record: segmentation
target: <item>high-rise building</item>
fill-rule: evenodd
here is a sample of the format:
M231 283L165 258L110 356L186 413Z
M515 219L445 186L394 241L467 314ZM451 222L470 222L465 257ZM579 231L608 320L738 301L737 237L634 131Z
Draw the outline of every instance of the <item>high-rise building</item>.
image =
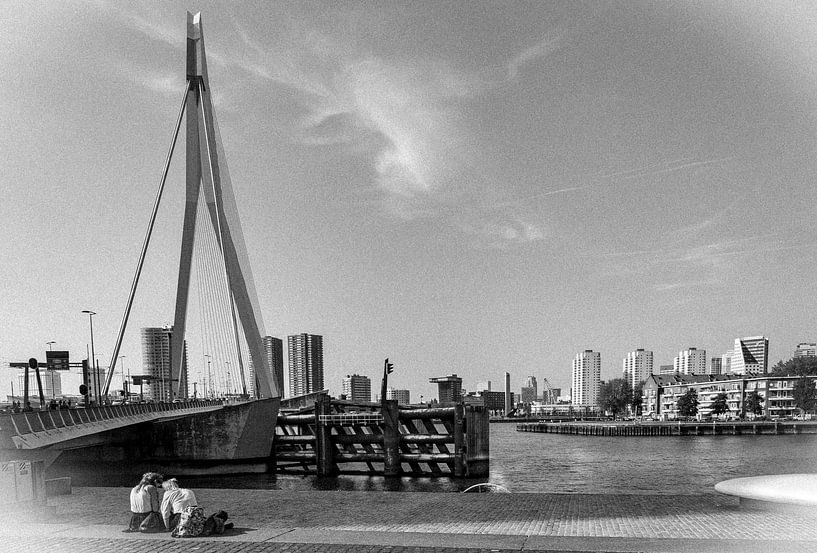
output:
M367 376L354 374L352 375L347 375L343 380L342 384L343 388L343 393L347 400L358 402L371 402L371 379Z
M706 350L691 347L686 350L679 352L678 356L674 358L673 368L675 373L680 374L686 374L701 375L706 374Z
M505 415L509 415L513 408L512 395L510 388L510 375L509 371L504 373L505 388L504 392L505 394L504 411Z
M628 381L633 388L646 379L653 371L653 352L645 350L640 348L628 353L626 358L623 359L623 378Z
M710 365L707 374L716 375L722 374L722 369L723 361L721 357L712 357L710 360Z
M572 402L575 405L590 406L596 406L600 387L601 361L601 354L592 350L586 350L582 352L577 353L572 363Z
M537 400L536 394L536 390L534 387L524 386L521 389L520 398L520 402L528 404L532 403Z
M531 376L526 377L524 387L528 388L532 388L533 398L532 402L537 398L538 390L537 381L536 377L531 375ZM525 399L522 399L522 402L526 402Z
M386 400L397 400L399 405L409 405L411 401L410 398L410 391L405 389L396 389L388 386L386 394Z
M290 396L297 396L320 391L324 389L323 352L322 343L322 336L303 333L301 334L288 336L288 360Z
M731 360L731 374L754 375L766 374L768 371L768 340L761 336L754 336L756 337L736 338Z
M794 358L807 357L817 357L817 343L799 343L796 348L793 356Z
M276 384L279 393L283 398L284 392L284 372L283 349L283 343L281 339L271 336L265 336L263 339L264 350L271 373L271 381Z
M142 358L144 370L144 375L148 377L146 393L147 397L155 401L171 401L176 398L172 397L171 373L172 359L171 360L173 326L147 327L141 329ZM188 379L187 346L185 342L182 348L183 359L179 387L179 398L188 398Z
M440 403L456 403L462 400L462 378L454 374L443 377L430 378L429 382L438 384L438 397Z
M731 374L731 362L733 351L728 351L721 356L721 374Z

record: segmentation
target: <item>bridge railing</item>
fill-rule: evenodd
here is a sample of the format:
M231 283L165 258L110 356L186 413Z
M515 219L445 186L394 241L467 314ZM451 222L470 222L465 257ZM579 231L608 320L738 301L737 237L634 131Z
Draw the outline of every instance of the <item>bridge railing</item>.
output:
M181 402L167 403L139 403L105 406L90 406L83 408L57 409L11 413L0 416L0 428L21 435L43 432L121 418L130 417L159 412L166 412L219 405L225 403L220 400L190 400Z

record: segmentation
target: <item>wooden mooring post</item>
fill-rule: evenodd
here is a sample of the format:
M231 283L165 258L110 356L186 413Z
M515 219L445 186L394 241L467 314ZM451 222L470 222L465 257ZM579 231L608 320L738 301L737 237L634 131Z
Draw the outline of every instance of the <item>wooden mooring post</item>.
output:
M488 413L484 406L462 405L428 408L400 408L395 400L389 400L382 403L357 405L331 399L326 396L318 399L312 412L287 413L279 414L274 443L275 467L280 472L316 473L327 476L339 474L381 474L387 476L410 475L414 476L487 477L489 473L489 424Z

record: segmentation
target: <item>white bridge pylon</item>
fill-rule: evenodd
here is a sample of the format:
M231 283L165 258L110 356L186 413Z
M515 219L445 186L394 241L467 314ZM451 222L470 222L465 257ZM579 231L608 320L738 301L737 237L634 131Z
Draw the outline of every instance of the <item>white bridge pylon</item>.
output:
M254 390L257 398L280 397L263 345L264 327L218 126L213 107L207 71L204 41L200 14L187 13L187 25L186 90L146 237L106 379L104 394L108 392L157 212L183 115L186 123L186 197L171 349L171 372L172 398L179 397L180 383L183 373L189 290L196 231L196 220L199 215L209 218L223 262L224 276L229 298L232 329L238 349L239 326L244 337L255 377ZM203 191L206 213L199 213L199 200Z

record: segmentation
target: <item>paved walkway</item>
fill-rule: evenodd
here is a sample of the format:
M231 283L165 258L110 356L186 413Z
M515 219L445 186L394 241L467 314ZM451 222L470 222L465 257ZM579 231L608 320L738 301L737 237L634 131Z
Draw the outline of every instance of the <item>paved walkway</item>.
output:
M56 513L45 520L20 517L22 522L0 526L0 551L27 552L191 552L199 553L222 552L410 552L539 551L762 552L812 552L817 550L817 511L771 512L739 508L737 498L717 495L658 495L484 494L196 489L196 495L207 513L225 509L237 527L222 536L175 540L167 534L130 534L121 532L129 517L127 488L74 488L72 495L49 498L49 505Z

